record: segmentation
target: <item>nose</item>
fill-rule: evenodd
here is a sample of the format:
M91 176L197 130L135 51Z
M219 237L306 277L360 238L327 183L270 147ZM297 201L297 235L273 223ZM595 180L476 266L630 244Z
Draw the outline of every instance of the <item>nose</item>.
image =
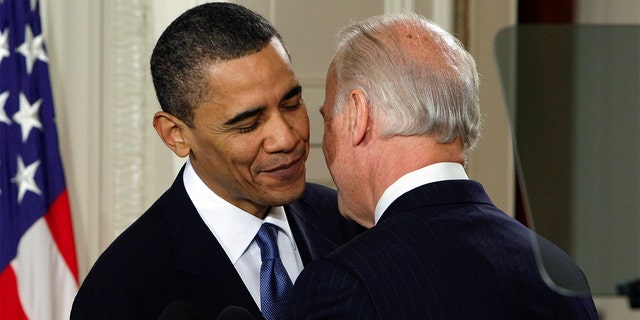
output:
M284 153L290 152L295 149L295 147L299 140L298 135L295 130L295 117L285 117L282 113L278 112L268 120L269 122L266 127L267 131L267 136L264 142L264 149L269 153L285 152Z

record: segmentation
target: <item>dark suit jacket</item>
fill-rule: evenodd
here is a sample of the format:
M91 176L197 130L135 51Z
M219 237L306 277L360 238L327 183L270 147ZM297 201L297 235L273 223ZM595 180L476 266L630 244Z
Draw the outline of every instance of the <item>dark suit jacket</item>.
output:
M595 307L589 293L585 298L564 296L549 288L538 269L532 239L539 239L547 263L553 266L553 273L565 277L564 284L588 290L588 285L582 272L565 253L551 243L536 236L525 227L495 207L479 183L466 180L455 180L427 184L406 193L391 204L377 225L327 256L306 267L296 281L288 315L293 319L568 319L597 319Z
M96 262L80 288L72 308L71 319L158 319L166 306L175 301L184 301L192 304L205 319L214 319L227 306L238 306L248 310L257 320L262 318L261 313L223 249L200 217L185 190L181 171L172 186L134 223L117 238L104 252ZM304 194L300 200L284 208L304 264L328 253L355 235L357 225L342 218L338 211L335 190L308 183Z

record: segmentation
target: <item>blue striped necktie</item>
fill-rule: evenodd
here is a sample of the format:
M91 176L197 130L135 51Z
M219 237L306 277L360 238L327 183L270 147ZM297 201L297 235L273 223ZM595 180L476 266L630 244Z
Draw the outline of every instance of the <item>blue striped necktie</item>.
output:
M263 223L257 234L255 239L261 251L261 255L262 263L260 273L260 295L262 312L266 320L279 319L284 318L286 304L292 287L292 283L280 258L277 243L278 226L270 223Z

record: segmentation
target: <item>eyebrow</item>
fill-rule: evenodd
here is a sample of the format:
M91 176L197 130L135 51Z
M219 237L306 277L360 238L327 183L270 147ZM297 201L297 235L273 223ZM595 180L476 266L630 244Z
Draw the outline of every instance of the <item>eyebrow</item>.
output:
M248 110L242 112L236 115L232 118L225 122L224 125L229 126L233 125L244 120L255 116L264 111L267 108L263 106L262 107L258 107ZM282 97L282 101L290 99L300 94L303 88L299 85L297 85L292 88Z
M296 85L285 94L282 99L283 101L294 97L300 94L302 90L302 89L301 85Z
M224 123L224 125L229 126L230 126L242 121L242 120L250 118L255 116L262 112L267 108L265 107L258 107L256 108L244 111L238 114Z

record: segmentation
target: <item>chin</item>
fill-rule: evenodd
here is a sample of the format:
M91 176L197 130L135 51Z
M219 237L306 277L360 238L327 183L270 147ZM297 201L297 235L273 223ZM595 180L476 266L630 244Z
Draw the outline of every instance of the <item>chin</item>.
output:
M296 201L301 198L304 192L305 188L305 179L300 179L302 180L288 185L288 186L281 188L273 189L269 189L266 196L270 198L271 206L277 206L286 205Z

